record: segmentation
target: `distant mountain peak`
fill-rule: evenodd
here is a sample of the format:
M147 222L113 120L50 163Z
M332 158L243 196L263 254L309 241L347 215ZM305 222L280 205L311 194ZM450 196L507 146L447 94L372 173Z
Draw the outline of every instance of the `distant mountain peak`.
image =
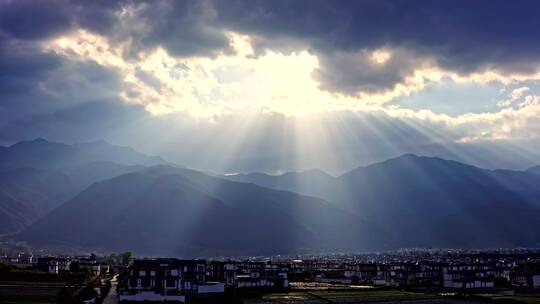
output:
M44 138L39 137L31 140L23 140L13 144L10 146L5 147L4 151L8 151L10 149L41 149L46 148L44 149L57 148L68 147L69 145L62 143L50 141Z
M27 140L22 140L15 143L10 146L5 147L8 149L12 148L25 147L30 147L28 146L37 147L66 147L70 145L58 142L48 140L42 137L38 137L33 139Z
M147 155L136 150L130 147L119 146L111 144L102 139L96 141L71 144L67 144L49 141L43 138L38 138L28 141L21 141L6 148L2 149L2 156L0 159L0 168L5 169L10 169L23 167L56 168L76 167L82 164L90 162L112 162L124 165L146 165L169 164L160 157Z
M40 143L49 143L49 141L41 137L37 137L39 138L35 138L34 140L31 140L31 142Z
M384 164L392 163L407 162L423 163L434 162L443 163L457 165L467 167L473 167L477 168L477 167L454 160L441 158L442 157L432 156L418 155L411 153L407 153L396 157L385 160L381 162L374 163L364 167L370 167L379 165Z
M412 153L405 153L397 157L394 158L413 158L417 159L422 157L422 156Z
M87 142L89 144L108 145L114 145L112 144L107 141L103 139L98 139L93 141Z
M407 160L412 160L416 161L421 160L434 160L445 161L449 161L449 160L434 156L417 155L417 154L410 153L406 153L396 157L388 159L387 160L382 162L394 161Z
M529 173L536 174L540 175L540 165L536 165L536 166L531 167L525 170L525 172Z
M47 140L47 139L40 137L30 140L23 140L16 143L11 146L15 146L27 144L51 144L55 143Z
M322 178L326 178L331 179L335 177L322 170L317 168L313 168L315 169L311 169L303 171L292 171L286 172L280 175L277 175L277 177L303 177Z
M299 172L299 173L308 174L312 173L314 174L325 175L330 176L330 174L329 174L323 170L318 168L313 168L315 169L311 169Z
M333 178L333 176L326 172L317 168L301 171L287 171L280 174L271 174L264 172L255 172L243 173L239 172L229 173L223 174L223 176L228 177L241 177L243 176L256 177L277 178L282 177L305 176L317 176L322 177Z

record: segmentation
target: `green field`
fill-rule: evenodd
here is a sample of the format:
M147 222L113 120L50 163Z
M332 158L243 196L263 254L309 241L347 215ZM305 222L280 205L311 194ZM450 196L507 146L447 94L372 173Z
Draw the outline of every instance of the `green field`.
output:
M368 285L352 285L336 284L326 283L304 282L292 282L289 286L291 290L307 291L318 290L377 290L382 288L376 287Z
M501 301L507 300L511 300L519 302L526 304L540 304L540 297L517 296L516 296L506 296L502 297L494 297L494 299L503 302Z
M1 294L0 299L0 303L23 303L42 304L57 303L57 296L33 294L22 294Z
M366 301L402 300L411 299L431 298L433 296L422 293L408 292L396 290L330 290L312 290L300 291L298 290L287 293L275 293L264 295L259 299L248 300L246 303L314 303L348 303Z
M22 284L18 285L4 285L0 286L0 303L56 303L57 299L57 294L60 288L56 286L42 286L42 285L33 283L32 286Z
M465 297L460 296L456 297L446 297L433 293L414 292L383 288L367 288L343 285L302 283L291 286L290 292L275 293L265 294L255 299L246 299L243 303L254 304L265 304L274 303L297 304L348 303L376 303L380 304L391 303L497 303L507 303L540 304L540 298L529 296L511 296L493 295Z

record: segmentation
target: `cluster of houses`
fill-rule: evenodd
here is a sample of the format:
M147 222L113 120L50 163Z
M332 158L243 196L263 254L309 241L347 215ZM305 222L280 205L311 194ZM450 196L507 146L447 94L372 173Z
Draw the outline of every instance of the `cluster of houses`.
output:
M4 263L8 264L24 266L32 266L35 261L34 255L31 253L24 251L22 251L15 255L11 255L3 254L5 255L0 255L0 263Z
M293 261L290 265L290 276L305 274L302 278L306 279L305 275L312 276L312 280L316 282L327 283L356 284L395 287L403 287L430 290L456 290L491 289L496 287L496 283L534 288L540 288L540 262L511 263L497 262L438 262L428 261L404 262L345 263L321 261Z
M100 261L94 256L69 257L55 256L46 256L44 257L38 257L35 265L38 270L43 272L54 273L58 273L68 271L70 271L70 267L73 262L78 263L79 268L83 269L84 268L88 269L94 276L104 275L110 273L110 264L104 261Z
M366 285L423 290L467 292L481 292L507 288L540 291L540 255L525 253L497 254L455 254L440 256L428 256L424 259L414 253L406 253L399 256L380 255L359 257L311 257L299 259L281 258L269 259L265 258L244 260L185 260L170 258L148 259L134 259L126 266L127 261L108 258L98 258L94 255L77 257L61 256L36 256L23 252L16 256L0 256L0 262L33 267L41 271L51 273L60 273L72 270L72 263L76 262L78 268L85 268L96 276L109 274L111 265L119 270L118 285L119 301L178 301L185 302L187 298L225 295L229 293L286 291L297 282L306 282L326 284Z
M481 291L495 288L499 281L532 288L540 288L540 263L507 264L482 262L468 263L453 262L449 263L427 261L423 262L390 262L352 263L335 261L305 260L273 261L219 261L162 259L137 259L121 273L118 290L121 301L184 301L187 296L209 296L231 291L237 292L248 291L283 291L288 289L290 281L329 283L355 285L373 285L393 287L414 288L426 290L453 290L457 291L472 290Z
M58 274L59 272L69 271L72 260L70 257L54 257L38 257L37 260L36 267L39 271Z
M193 296L209 296L223 293L227 290L247 289L256 290L283 290L288 288L288 269L278 264L259 262L245 262L193 260L182 260L181 259L150 259L134 260L132 264L124 270L119 279L118 292L121 301L180 301L184 302L186 297Z
M67 272L71 270L70 267L73 262L77 262L80 269L86 268L95 276L107 274L110 272L110 264L106 261L98 259L95 255L85 256L43 256L35 257L32 253L22 252L15 256L5 256L0 258L0 262L1 262L21 267L33 267L38 271L57 274L63 272Z
M119 296L121 301L178 301L185 302L185 296L201 292L206 289L207 285L205 279L205 261L201 260L156 259L154 260L134 260L132 264L128 267L120 277L118 289ZM211 290L224 291L222 287L218 285L208 288Z

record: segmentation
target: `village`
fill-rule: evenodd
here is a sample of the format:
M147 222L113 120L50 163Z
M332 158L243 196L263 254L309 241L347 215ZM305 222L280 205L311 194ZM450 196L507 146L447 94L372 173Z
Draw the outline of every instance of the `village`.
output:
M540 252L536 250L462 251L412 250L398 252L352 255L342 254L334 255L254 257L238 258L184 259L170 258L132 257L130 253L106 256L36 256L27 252L22 252L16 256L2 256L0 272L0 300L4 303L145 303L151 302L198 303L368 303L480 303L494 301L504 303L537 303L540 292Z

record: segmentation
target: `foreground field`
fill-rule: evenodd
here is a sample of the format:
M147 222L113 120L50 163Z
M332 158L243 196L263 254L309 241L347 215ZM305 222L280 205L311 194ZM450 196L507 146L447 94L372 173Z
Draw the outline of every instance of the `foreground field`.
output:
M539 297L527 296L509 296L505 297L494 297L494 299L503 302L507 301L508 302L512 301L527 304L540 304L540 295Z
M366 286L361 286L313 283L291 284L291 292L283 293L274 293L263 295L259 298L255 299L246 299L242 303L255 304L284 303L287 304L307 304L340 303L344 304L365 303L376 303L380 304L391 303L409 304L432 303L448 304L485 303L539 304L540 304L540 298L532 296L501 296L495 295L487 296L453 296L447 295L443 296L437 293L414 292Z
M371 302L384 303L393 303L397 302L402 303L434 303L441 299L435 295L430 295L426 294L393 290L330 290L299 290L286 293L275 293L262 296L260 299L246 300L245 303L298 303L314 304L325 303L367 303Z
M41 304L56 303L58 299L57 296L58 292L63 285L57 284L53 284L49 282L34 282L30 283L20 282L3 282L0 286L0 303L24 303Z

